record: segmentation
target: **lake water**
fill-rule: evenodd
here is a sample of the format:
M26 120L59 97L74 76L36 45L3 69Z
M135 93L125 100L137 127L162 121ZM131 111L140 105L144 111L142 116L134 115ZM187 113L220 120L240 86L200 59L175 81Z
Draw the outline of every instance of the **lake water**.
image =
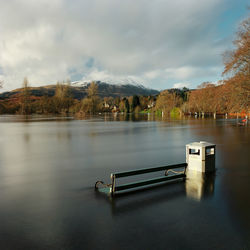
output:
M206 249L250 249L250 150L249 126L238 126L236 120L214 119L204 119L156 120L151 116L144 115L136 117L110 116L102 116L81 120L47 117L34 117L26 120L19 116L0 116L0 249ZM185 182L181 181L119 197L112 200L94 190L94 185L97 180L103 180L109 184L109 173L185 162L185 144L195 141L208 141L216 144L216 174L208 177L197 176L188 178Z

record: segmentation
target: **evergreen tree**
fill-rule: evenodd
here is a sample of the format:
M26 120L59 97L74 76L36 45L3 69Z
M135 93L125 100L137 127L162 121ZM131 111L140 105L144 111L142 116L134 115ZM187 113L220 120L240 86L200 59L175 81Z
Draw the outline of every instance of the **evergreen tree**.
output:
M134 111L136 107L140 105L140 101L138 96L136 95L134 95L132 100L132 104L131 107L132 111Z
M130 107L129 102L127 98L125 98L125 112L128 113L130 112Z

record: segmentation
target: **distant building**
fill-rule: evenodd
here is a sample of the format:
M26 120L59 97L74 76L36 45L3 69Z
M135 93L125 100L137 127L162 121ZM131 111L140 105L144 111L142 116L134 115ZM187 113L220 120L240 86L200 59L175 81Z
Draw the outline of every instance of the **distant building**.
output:
M119 112L119 109L115 104L112 110L112 112Z
M106 102L104 102L104 108L109 108L111 106Z
M149 107L147 108L153 108L155 105L155 101L150 102L147 106Z

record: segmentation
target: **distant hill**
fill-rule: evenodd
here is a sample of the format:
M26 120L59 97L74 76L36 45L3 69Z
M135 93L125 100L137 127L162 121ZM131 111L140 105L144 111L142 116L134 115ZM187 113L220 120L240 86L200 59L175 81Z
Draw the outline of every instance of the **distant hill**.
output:
M97 81L98 89L98 93L100 97L122 97L135 95L146 96L153 95L157 95L161 92L153 89L146 88L142 85L134 84L121 84L123 85L110 84L103 82ZM87 90L90 84L91 83L73 82L71 86L71 91L74 98L79 100L87 96ZM46 95L50 97L54 96L56 88L56 85L47 85L49 86L35 87L31 87L32 96L40 97ZM18 97L22 90L21 87L20 89L16 89L8 92L0 93L0 99L7 99L11 98Z

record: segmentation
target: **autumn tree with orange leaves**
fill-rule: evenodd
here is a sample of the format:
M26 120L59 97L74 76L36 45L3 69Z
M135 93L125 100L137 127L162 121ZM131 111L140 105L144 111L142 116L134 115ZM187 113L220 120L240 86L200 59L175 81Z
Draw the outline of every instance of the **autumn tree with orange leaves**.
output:
M250 92L250 19L249 17L244 21L242 22L237 33L237 37L234 41L235 49L231 51L225 53L224 58L224 62L225 66L223 74L228 76L228 79L224 82L229 89L229 94L228 98L230 107L232 112L243 112L241 111L249 112Z
M167 90L163 91L162 91L158 97L156 103L155 110L159 110L167 114L168 112L169 114L171 110L176 107L180 107L180 106L182 103L182 99L175 93L171 93Z

